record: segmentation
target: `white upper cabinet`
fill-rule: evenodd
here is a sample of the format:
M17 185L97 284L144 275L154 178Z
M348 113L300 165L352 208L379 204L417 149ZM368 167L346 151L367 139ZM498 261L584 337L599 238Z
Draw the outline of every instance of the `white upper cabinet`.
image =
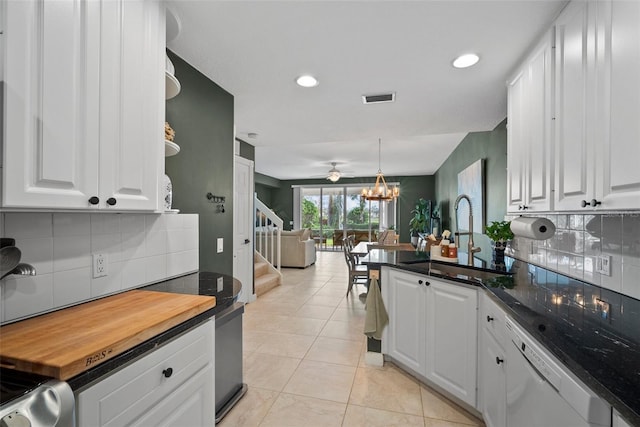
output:
M5 26L5 101L3 140L4 159L3 206L20 207L87 208L89 197L97 196L98 179L99 81L100 4L91 2L82 3L71 1L41 2L26 1L6 1Z
M637 160L640 156L640 56L640 3L614 0L591 2L574 1L568 5L556 22L556 112L555 141L556 147L555 206L557 210L601 209L640 209L640 170L637 166Z
M5 103L3 137L4 156L2 206L6 208L137 210L152 211L157 209L163 153L162 134L164 118L164 6L156 0L107 0L103 1L63 0L52 2L25 0L6 2L5 25Z
M595 49L595 23L591 6L588 2L577 1L569 4L556 22L556 116L555 125L556 147L555 201L557 210L571 210L580 209L582 200L594 198L594 185L595 159L593 151L594 109L589 107L593 104Z
M530 210L545 211L551 210L552 146L551 132L552 112L552 63L553 59L551 33L549 33L526 60L508 84L508 179L507 184L508 208L509 212Z
M602 202L601 209L640 209L640 168L637 163L640 158L640 1L604 1L597 3L597 91L596 98L598 126L595 143L597 164L601 162L601 166L596 169L595 186L595 198Z

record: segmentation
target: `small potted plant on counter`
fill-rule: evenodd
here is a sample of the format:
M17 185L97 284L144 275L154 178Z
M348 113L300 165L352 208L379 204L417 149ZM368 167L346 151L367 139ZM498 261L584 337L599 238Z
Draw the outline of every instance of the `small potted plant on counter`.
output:
M510 228L510 221L493 221L487 227L486 225L485 233L492 241L493 255L496 265L504 264L504 252L508 242L512 240L514 236Z

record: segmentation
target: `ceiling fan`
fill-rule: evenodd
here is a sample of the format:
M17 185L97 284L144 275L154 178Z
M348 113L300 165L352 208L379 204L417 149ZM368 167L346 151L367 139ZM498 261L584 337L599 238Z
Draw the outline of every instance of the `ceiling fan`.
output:
M328 172L326 178L328 180L335 183L336 182L343 176L342 172L336 168L337 163L335 162L331 162L332 167Z

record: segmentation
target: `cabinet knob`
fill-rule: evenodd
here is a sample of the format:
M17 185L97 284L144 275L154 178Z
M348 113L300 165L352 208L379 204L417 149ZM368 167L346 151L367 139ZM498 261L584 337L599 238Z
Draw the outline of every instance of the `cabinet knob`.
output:
M518 208L520 210L527 210L529 207L526 205L519 205Z
M590 203L585 200L582 200L581 203L581 207L584 208L585 208L585 207L590 205Z
M488 315L487 316L486 318L487 322L490 322L494 320L494 318Z
M167 378L171 377L173 373L173 369L172 368L168 368L164 370L163 369L162 374L163 374L165 378Z
M430 282L426 281L425 280L425 285L428 286L430 286Z
M496 357L496 364L498 364L498 365L504 362L504 359L502 359L497 356Z
M116 205L117 201L115 198L111 197L112 198L107 199L106 203L110 206L112 206Z
M424 283L423 280L418 280L418 284L422 285Z
M99 202L99 198L95 196L93 196L88 200L89 204L93 205L97 205Z

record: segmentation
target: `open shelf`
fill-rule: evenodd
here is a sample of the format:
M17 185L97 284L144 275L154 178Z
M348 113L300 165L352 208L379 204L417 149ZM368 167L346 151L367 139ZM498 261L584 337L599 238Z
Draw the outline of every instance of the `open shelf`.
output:
M171 141L167 140L165 140L165 157L169 157L177 154L180 152L180 148L178 145Z
M167 71L165 71L165 99L170 99L176 96L181 91L181 86L179 82L175 76Z

